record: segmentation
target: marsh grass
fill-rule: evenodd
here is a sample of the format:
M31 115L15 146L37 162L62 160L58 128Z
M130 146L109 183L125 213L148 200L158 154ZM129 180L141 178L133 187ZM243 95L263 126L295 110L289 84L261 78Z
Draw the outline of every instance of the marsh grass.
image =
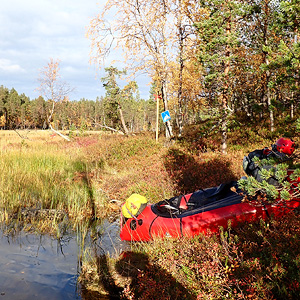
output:
M28 223L37 222L40 230L53 230L57 226L56 221L62 221L61 213L74 224L94 218L97 212L96 207L102 206L102 216L105 199L95 185L92 179L92 174L98 172L100 165L87 160L84 154L85 149L76 139L69 143L47 131L22 132L24 139L13 131L2 131L0 135L0 208L2 212L2 220L7 223L12 223L12 219L21 221L26 219Z
M6 224L11 223L18 227L23 221L25 228L34 227L33 222L39 230L56 231L59 221L68 219L74 228L78 222L89 222L95 219L102 219L113 215L118 216L121 203L132 193L143 193L152 203L173 194L173 187L161 159L166 150L162 145L147 135L127 137L121 137L117 135L107 135L100 132L72 138L71 142L67 142L49 131L1 131L0 136L0 208L2 212L1 218Z

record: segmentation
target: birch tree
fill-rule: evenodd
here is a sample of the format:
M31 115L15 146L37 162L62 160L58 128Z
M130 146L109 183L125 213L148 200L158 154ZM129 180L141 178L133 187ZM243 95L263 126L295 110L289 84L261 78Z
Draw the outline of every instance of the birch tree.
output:
M172 6L173 16L174 14L175 34L176 32L174 43L177 44L177 60L174 64L172 72L171 84L173 85L173 94L176 94L177 99L175 107L178 107L177 117L179 132L179 137L181 136L183 129L185 119L182 117L188 113L186 113L188 109L203 103L203 99L198 97L203 93L203 87L202 82L203 80L201 68L195 66L197 63L197 55L195 51L197 40L194 25L198 20L198 14L201 9L201 7L197 1L192 0L188 1L182 0L175 0Z
M124 59L130 71L137 72L142 70L150 75L154 81L159 83L159 92L163 98L164 110L168 110L168 99L169 67L174 55L172 48L172 44L174 33L170 24L173 20L170 16L170 3L166 0L109 0L100 14L92 19L86 35L91 41L91 60L98 65L102 65L105 59L114 47L122 50L124 54ZM113 11L115 14L113 22L108 22L106 16ZM167 122L169 128L166 132L173 136L171 123Z
M62 102L68 98L68 96L73 90L67 83L61 80L60 69L59 64L59 60L55 60L51 58L47 65L40 70L40 74L38 78L40 85L37 89L45 99L51 103L51 106L48 112L47 117L47 123L50 129L65 139L69 141L71 140L66 136L54 129L51 123L55 110L57 104Z

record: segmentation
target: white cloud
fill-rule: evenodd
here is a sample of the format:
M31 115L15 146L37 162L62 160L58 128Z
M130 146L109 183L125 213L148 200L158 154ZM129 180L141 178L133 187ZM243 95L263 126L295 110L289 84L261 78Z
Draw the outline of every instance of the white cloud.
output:
M71 80L70 85L76 87L80 92L82 79L90 79L84 83L89 85L89 94L85 95L78 93L78 97L85 97L96 98L98 91L93 93L93 86L98 86L95 77L94 70L89 69L89 44L85 36L85 27L88 26L89 18L95 14L99 8L94 0L83 1L79 0L45 0L41 1L33 0L10 0L1 2L0 19L0 85L4 85L9 88L15 88L19 92L29 91L29 95L31 98L39 96L35 91L39 74L39 70L47 64L50 58L60 59L62 67L61 71L65 81Z
M5 72L14 73L25 72L25 71L20 65L12 63L10 60L6 59L0 59L0 70Z
M51 58L61 60L61 78L77 90L76 99L84 98L93 99L106 93L101 85L100 79L96 75L95 66L90 66L89 62L90 42L85 36L85 32L91 18L97 15L105 1L99 0L10 0L1 2L0 17L0 84L10 88L14 88L20 93L24 93L31 98L38 97L36 90L39 70L45 66Z

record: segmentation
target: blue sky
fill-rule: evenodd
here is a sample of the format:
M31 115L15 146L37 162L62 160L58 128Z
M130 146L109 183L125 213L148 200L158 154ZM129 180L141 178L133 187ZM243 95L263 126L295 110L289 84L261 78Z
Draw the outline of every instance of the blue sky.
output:
M106 0L10 0L1 2L0 17L0 84L10 89L15 88L19 94L23 93L32 99L40 96L36 90L38 83L39 70L45 66L51 58L60 60L60 73L63 80L76 90L70 96L71 101L83 98L94 100L105 93L100 80L104 73L97 71L96 66L89 64L90 41L85 36L86 29L89 24L90 19L98 14ZM145 76L138 76L137 80L142 98L149 99L149 79ZM113 60L117 53L112 52L108 60ZM105 67L110 67L108 61Z

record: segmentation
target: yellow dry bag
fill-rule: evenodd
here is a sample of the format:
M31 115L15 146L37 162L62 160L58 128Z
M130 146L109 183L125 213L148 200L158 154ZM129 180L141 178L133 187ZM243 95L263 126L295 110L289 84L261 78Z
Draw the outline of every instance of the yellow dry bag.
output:
M132 218L138 216L138 215L146 206L148 201L147 200L145 197L138 194L132 194L126 201L124 205L122 207L122 213L125 218Z

